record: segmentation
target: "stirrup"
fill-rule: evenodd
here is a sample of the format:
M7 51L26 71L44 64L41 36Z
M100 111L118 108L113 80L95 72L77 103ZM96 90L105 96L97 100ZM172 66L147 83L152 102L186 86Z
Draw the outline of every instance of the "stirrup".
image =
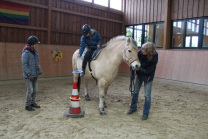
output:
M80 73L80 77L83 77L85 74L86 73L82 72Z

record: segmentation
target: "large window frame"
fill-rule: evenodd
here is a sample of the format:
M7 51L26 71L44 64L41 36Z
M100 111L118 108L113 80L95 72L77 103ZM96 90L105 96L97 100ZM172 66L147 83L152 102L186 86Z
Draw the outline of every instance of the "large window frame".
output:
M112 6L111 8L111 1L114 1L112 0L105 0L107 1L107 5L102 5L98 3L95 2L95 0L89 0L91 1L85 0L74 0L76 1L80 1L90 3L93 5L94 5L110 8L108 9L112 9L118 11L123 11L123 0L121 0L121 5L120 9L117 9Z
M173 49L208 49L208 47L203 47L203 40L204 24L204 20L207 19L208 19L208 17L202 17L200 18L194 18L178 20L172 20L171 25L171 34L170 43L171 41L170 48ZM183 42L180 47L174 47L173 44L173 34L174 22L181 22L179 21L184 22L183 27L182 36L183 34ZM187 26L192 26L190 25L189 25L190 23L189 24L187 23L191 21L189 20L199 20L199 25L197 22L197 29L198 35L193 35L187 34L187 27L190 28ZM198 42L197 47L189 47L191 46L192 46L192 41L193 37L197 37L196 36L198 37ZM190 38L189 42L189 46L188 48L187 45L187 38Z
M145 42L145 38L146 40L145 36L145 32L148 32L145 30L145 26L148 25L153 25L153 43L157 42L156 41L156 30L157 26L155 25L160 24L164 24L164 22L155 22L153 23L138 24L130 25L126 25L125 28L125 35L127 34L126 30L128 29L126 28L131 28L132 30L132 34L131 36L127 36L127 37L131 37L137 41L137 38L135 38L136 34L135 35L135 30L136 28L134 27L138 26L142 26L142 29L138 29L142 31L141 36L141 46L137 46L140 48ZM159 46L156 48L163 48L163 46Z

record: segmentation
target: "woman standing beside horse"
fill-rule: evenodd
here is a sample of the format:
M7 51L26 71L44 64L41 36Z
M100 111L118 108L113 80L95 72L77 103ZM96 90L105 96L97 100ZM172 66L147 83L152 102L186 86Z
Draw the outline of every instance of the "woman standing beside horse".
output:
M141 65L140 69L135 73L137 73L135 85L135 91L134 91L131 104L130 109L127 114L131 114L137 111L137 105L139 92L143 82L144 82L145 96L145 100L143 112L142 120L147 120L149 113L149 112L151 105L151 90L156 67L158 60L158 54L155 49L155 44L151 43L152 42L148 42L144 44L138 53L138 57L141 64Z

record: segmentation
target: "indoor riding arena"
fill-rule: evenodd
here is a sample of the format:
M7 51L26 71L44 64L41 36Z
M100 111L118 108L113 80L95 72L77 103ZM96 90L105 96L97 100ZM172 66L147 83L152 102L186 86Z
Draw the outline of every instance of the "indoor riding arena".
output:
M0 7L0 124L0 139L7 139L92 139L194 139L208 139L208 133L208 47L208 0L202 0L86 0L0 0ZM144 84L142 84L139 94L137 106L137 111L132 114L128 115L132 99L131 88L134 90L135 81L131 77L135 77L134 73L130 72L129 64L124 59L118 67L118 73L108 89L105 101L107 108L105 108L106 115L101 115L99 109L100 99L99 86L94 79L88 80L88 91L90 102L85 99L84 77L81 77L81 84L80 89L76 88L73 76L72 57L75 51L80 48L80 39L82 35L82 27L87 24L99 33L102 39L102 44L105 44L113 38L122 35L134 39L139 51L146 42L151 42L156 44L156 51L159 55L151 91L151 107L147 121L142 119L145 99ZM23 71L21 58L23 49L27 44L29 36L36 36L40 42L35 49L36 49L39 55L39 64L42 70L42 74L38 78L38 90L36 94L36 103L41 106L32 111L27 110L25 106L27 88L26 83L28 79L23 79ZM82 117L77 117L73 110L79 107L84 113ZM66 116L67 113L75 115L75 117ZM110 61L111 57L106 57L106 61ZM72 98L76 95L77 99ZM106 74L103 76L110 76Z

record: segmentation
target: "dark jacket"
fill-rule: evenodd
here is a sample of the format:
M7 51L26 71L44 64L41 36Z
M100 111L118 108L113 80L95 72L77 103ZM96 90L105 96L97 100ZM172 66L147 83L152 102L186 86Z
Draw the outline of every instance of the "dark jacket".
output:
M158 61L158 55L157 51L152 60L153 61L149 61L145 55L143 55L141 49L140 50L138 53L138 57L141 64L141 66L139 70L139 71L136 72L138 77L142 79L142 80L146 82L147 81L152 81L154 77L157 63Z
M100 36L96 30L92 29L91 30L91 35L89 37L85 37L85 35L83 35L81 36L80 45L79 53L81 56L85 48L86 45L88 49L92 49L95 50L97 49L97 45L100 45L101 47L102 40Z
M41 68L39 64L39 58L38 53L34 48L33 50L30 46L26 45L23 50L22 53L21 60L22 62L23 76L26 80L28 78L28 74L30 74L34 76L34 77L38 77L39 73L41 70Z

